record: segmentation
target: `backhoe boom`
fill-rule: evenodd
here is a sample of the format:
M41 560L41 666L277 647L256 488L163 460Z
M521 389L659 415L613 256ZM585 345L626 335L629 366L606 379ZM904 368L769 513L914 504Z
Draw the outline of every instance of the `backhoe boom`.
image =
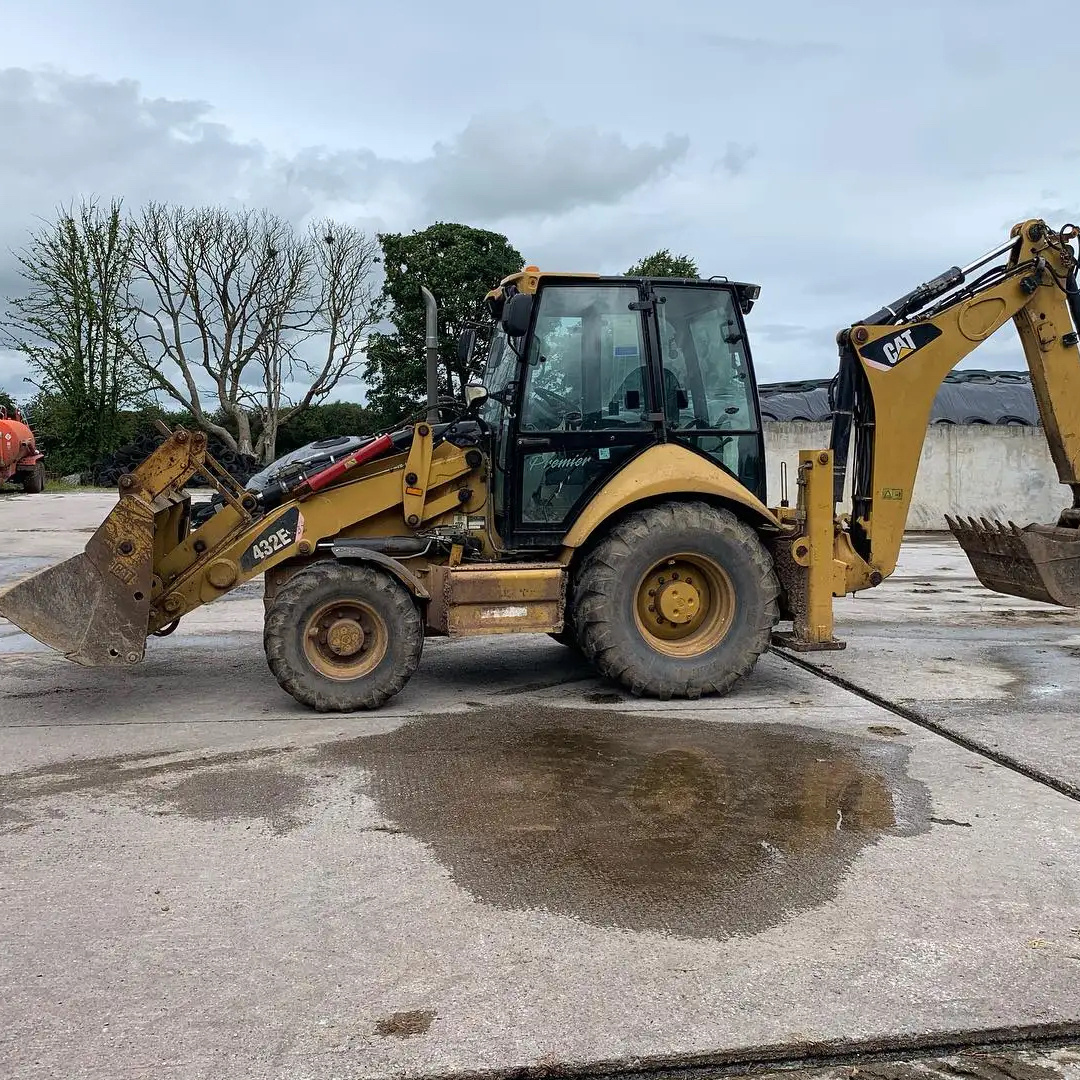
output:
M1080 604L1080 550L1066 546L1080 540L1080 362L1076 338L1080 297L1077 291L1077 260L1071 246L1079 231L1072 225L1056 233L1040 220L1029 220L1013 228L1009 243L963 269L956 267L838 335L841 359L837 385L831 444L834 460L834 504L843 500L849 451L853 437L851 514L837 523L838 555L848 568L839 595L875 584L895 570L934 398L947 373L1011 319L1019 334L1048 445L1061 483L1071 488L1071 503L1056 525L1009 527L961 525L954 529L978 572L986 569L995 589L1055 603ZM1044 563L1075 559L1075 594L1061 582L1048 583L1031 560ZM1008 250L1008 261L967 283L972 272ZM1022 538L1033 532L1041 535L1037 555ZM845 533L855 559L839 550ZM994 563L992 572L978 564L984 554ZM991 550L980 551L980 543L992 536ZM1017 562L1011 575L1002 560Z

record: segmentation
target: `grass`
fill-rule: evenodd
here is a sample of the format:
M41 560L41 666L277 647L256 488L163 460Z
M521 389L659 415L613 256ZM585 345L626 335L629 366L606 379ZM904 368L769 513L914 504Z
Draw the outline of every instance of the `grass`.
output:
M106 492L116 493L118 489L114 486L80 485L66 483L60 479L48 478L45 487L45 493ZM21 485L10 483L0 483L0 496L19 494L23 493Z

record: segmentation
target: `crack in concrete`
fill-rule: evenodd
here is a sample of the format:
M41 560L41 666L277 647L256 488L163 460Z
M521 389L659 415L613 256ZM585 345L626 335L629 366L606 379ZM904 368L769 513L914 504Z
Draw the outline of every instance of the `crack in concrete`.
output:
M1075 801L1080 802L1080 787L1018 760L977 740L950 730L942 724L908 707L889 700L855 683L846 677L822 670L811 663L774 646L772 651L784 660L885 710L957 745L962 748L994 762L1026 778L1049 788Z

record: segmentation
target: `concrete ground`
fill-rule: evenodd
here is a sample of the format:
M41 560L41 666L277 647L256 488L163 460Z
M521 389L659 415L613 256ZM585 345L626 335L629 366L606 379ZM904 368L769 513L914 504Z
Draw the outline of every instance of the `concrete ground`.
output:
M484 1072L725 1071L753 1061L806 1065L805 1077L1008 1076L1030 1080L1079 1074L1080 994L1080 811L1080 739L1069 720L1080 679L1078 617L982 591L952 540L911 537L896 575L873 593L837 604L848 650L793 659L772 652L728 698L670 704L628 699L545 636L427 643L421 668L404 692L377 714L320 717L280 691L261 656L261 589L250 586L186 619L171 638L151 641L145 663L118 674L71 665L0 621L0 1074L13 1077L422 1077ZM108 495L0 497L0 582L77 552L114 500ZM972 1050L1000 1038L1035 1040L1026 1050Z

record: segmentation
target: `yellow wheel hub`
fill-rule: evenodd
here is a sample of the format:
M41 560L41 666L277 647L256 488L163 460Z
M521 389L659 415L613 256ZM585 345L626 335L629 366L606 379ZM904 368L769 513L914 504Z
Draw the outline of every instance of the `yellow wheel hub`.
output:
M349 681L363 677L375 669L386 655L389 639L386 623L375 610L362 601L344 600L323 604L308 617L304 629L304 653L313 668L326 677L340 681Z
M358 621L348 618L342 618L335 621L326 632L326 642L330 650L338 656L343 657L352 656L363 647L365 636L362 626Z
M656 609L665 619L675 625L683 625L691 622L699 609L701 604L700 591L692 584L676 580L663 586L657 596Z
M640 580L636 588L634 609L636 627L651 647L668 655L683 657L699 656L716 647L730 630L736 608L735 589L728 574L715 560L699 553L682 553L668 557L652 566Z

